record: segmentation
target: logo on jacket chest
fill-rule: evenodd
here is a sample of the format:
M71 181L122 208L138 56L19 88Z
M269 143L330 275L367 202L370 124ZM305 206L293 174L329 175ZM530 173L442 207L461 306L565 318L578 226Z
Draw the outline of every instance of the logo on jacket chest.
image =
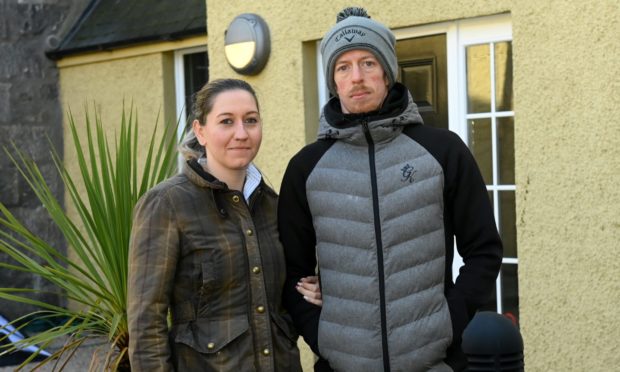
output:
M413 166L407 163L401 169L401 173L402 177L401 178L401 182L406 182L413 183L415 180L415 175L417 171Z

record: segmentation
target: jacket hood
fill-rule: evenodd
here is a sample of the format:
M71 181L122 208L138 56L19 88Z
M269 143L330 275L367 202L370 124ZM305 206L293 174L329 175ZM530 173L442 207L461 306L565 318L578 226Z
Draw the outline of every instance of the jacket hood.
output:
M365 140L361 124L367 123L375 141L391 138L396 131L401 132L403 126L423 124L423 121L413 100L407 88L400 83L395 83L389 92L381 108L372 112L357 114L343 114L338 96L330 99L323 109L319 121L318 139L336 139L354 142Z

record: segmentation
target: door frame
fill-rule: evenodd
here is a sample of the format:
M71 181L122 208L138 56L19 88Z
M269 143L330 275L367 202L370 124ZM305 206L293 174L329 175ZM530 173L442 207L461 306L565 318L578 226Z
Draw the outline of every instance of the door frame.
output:
M448 108L448 121L450 130L456 131L459 108L458 90L453 88L458 87L458 71L457 67L452 61L458 60L457 49L457 26L456 22L444 22L420 26L414 26L392 30L398 40L408 39L439 34L446 34L446 49L447 71L447 86Z

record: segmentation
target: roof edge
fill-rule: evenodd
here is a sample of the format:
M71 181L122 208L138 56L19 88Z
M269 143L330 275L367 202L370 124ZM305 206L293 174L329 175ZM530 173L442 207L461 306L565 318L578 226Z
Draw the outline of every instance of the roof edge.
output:
M53 60L58 60L64 57L87 52L100 51L107 51L149 42L158 41L170 41L179 40L191 36L206 35L207 31L206 24L205 27L185 30L178 32L169 34L130 39L116 42L91 45L79 48L61 50L60 47L46 51L45 52L47 57Z

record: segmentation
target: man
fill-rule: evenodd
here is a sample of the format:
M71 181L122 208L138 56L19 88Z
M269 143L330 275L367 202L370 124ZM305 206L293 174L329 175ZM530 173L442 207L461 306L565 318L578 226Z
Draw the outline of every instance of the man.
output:
M425 126L406 87L395 81L398 73L394 36L388 28L368 17L362 8L347 8L339 14L338 22L323 38L321 48L326 80L333 97L323 108L317 142L305 147L291 159L284 176L278 207L280 236L284 245L287 262L287 280L284 292L284 301L299 331L315 353L322 357L315 369L346 371L442 371L461 370L466 362L460 348L461 334L477 309L487 303L501 264L502 248L485 185L471 153L457 135L448 131ZM318 262L323 308L307 302L299 292L304 292L300 278L314 274ZM458 251L466 262L454 284L451 272L455 237Z

